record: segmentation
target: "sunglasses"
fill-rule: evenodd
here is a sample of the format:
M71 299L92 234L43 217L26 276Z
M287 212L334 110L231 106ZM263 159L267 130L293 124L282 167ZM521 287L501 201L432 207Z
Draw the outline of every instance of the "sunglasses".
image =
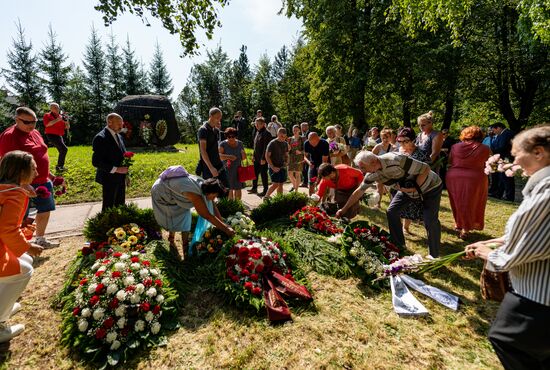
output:
M411 140L407 139L403 139L405 140L397 140L398 143L401 143L406 144L411 142Z
M36 124L37 120L25 120L21 118L17 117L15 118L18 119L26 125Z

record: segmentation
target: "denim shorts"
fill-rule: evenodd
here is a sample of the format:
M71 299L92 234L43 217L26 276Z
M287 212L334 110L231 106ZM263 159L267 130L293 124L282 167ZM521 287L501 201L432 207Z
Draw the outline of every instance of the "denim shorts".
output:
M280 168L279 172L274 172L270 167L269 169L269 173L272 183L283 183L287 181L287 169L285 168Z
M55 210L54 193L53 188L53 184L50 180L45 183L41 184L32 184L33 188L35 189L40 186L44 186L51 192L50 197L46 198L35 197L30 199L29 204L29 208L33 207L37 209L37 213L42 213L49 212Z

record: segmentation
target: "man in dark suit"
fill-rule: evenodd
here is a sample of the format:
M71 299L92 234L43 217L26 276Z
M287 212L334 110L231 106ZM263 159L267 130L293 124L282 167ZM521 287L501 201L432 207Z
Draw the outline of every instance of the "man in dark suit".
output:
M501 159L507 159L511 164L514 159L511 154L512 143L511 142L515 134L510 130L501 122L498 122L492 125L494 132L496 136L491 143L491 149L494 154L500 154ZM514 177L509 177L502 173L498 173L498 188L492 193L488 195L500 199L504 193L504 200L510 201L514 201L515 197L515 186Z
M122 137L120 134L123 124L123 120L121 116L115 113L110 113L107 117L107 126L94 137L92 145L93 149L92 162L93 166L96 167L96 174L95 181L102 185L103 189L102 200L102 210L112 207L125 204L126 175L128 172L128 167L121 167L124 158L125 148Z

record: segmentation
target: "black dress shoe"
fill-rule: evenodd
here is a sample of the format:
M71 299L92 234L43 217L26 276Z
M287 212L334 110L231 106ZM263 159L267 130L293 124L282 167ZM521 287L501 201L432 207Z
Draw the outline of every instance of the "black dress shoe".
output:
M258 193L256 194L260 197L264 197L266 195L267 191L264 191L260 193Z
M252 188L247 191L248 194L252 194L257 193L257 189L256 188Z

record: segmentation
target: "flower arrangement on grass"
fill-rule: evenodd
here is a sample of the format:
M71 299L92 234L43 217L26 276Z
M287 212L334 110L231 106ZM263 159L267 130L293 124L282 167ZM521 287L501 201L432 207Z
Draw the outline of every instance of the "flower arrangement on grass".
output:
M235 232L243 236L251 236L255 229L255 223L247 216L241 212L237 212L234 216L229 216L226 220L229 225L235 230Z
M206 254L217 254L222 248L224 243L227 239L222 231L216 228L212 227L204 233L204 235L201 241L195 245L197 252L197 254L199 257Z
M61 176L55 176L52 181L54 189L54 192L55 196L61 196L67 193L67 187L65 181L65 179Z
M134 223L129 223L131 224L126 224L117 228L113 228L107 232L108 240L107 238L107 243L111 245L118 246L122 248L126 251L136 251L144 249L144 244L147 238L147 235L143 228L138 225Z
M332 235L340 233L344 230L341 227L337 226L325 212L318 207L312 206L304 206L293 214L290 219L296 228L306 228L314 232L315 232L327 235Z
M166 309L173 310L168 304L176 298L173 289L166 287L166 281L150 256L137 252L123 252L115 251L97 260L80 280L76 289L70 296L74 297L71 316L68 312L71 306L65 305L66 314L62 342L77 348L84 355L94 354L93 360L107 363L113 366L129 358L130 351L134 351L143 345L148 346L161 343L162 316Z
M280 244L264 237L254 237L250 239L239 239L230 247L225 258L225 284L226 288L237 302L245 302L259 310L264 305L267 309L269 318L274 321L279 320L290 319L290 314L287 304L278 293L307 300L311 299L311 295L304 286L297 284L287 260L288 256L282 249Z
M389 233L374 225L372 225L365 221L357 221L347 226L341 239L344 253L349 259L351 264L357 267L365 281L373 281L384 272L384 266L389 264L399 259L401 250L391 242Z

